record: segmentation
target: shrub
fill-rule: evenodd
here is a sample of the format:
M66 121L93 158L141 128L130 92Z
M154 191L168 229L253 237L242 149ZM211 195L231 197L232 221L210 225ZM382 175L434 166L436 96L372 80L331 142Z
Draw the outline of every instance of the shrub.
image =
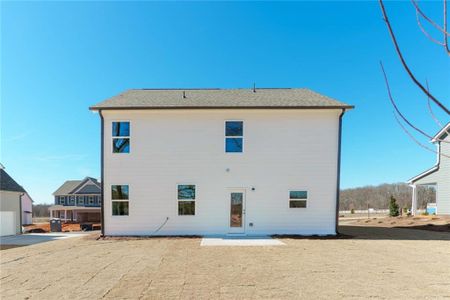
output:
M389 216L394 217L399 216L399 207L397 203L395 198L392 196L390 197L389 210Z
M356 211L352 208L350 212L352 214L356 213L354 212Z

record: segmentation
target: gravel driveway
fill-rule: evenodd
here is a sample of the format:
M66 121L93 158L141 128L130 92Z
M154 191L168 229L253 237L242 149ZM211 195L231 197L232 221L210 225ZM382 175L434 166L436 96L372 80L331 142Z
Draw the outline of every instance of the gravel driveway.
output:
M127 299L209 299L213 298L232 299L252 299L256 298L287 299L386 298L407 299L450 298L450 233L445 233L405 229L343 226L341 232L355 236L350 239L282 239L284 246L244 247L200 247L200 238L162 238L122 240L118 239L95 240L91 237L72 238L1 251L1 299L98 299L102 298Z

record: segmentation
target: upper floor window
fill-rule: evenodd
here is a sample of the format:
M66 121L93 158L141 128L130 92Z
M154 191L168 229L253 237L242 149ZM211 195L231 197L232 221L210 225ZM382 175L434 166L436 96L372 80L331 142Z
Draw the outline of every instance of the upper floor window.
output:
M225 151L228 153L238 153L243 152L243 121L226 121L225 124Z
M307 207L307 203L308 195L307 191L290 191L289 194L289 207L292 208L305 208Z
M64 196L60 196L60 205L65 205L65 197Z
M112 215L115 216L128 216L129 214L129 186L127 185L112 185L111 193L112 203Z
M113 153L129 153L130 149L130 122L112 122L112 135Z
M196 190L196 186L194 185L185 185L180 184L178 187L177 197L178 201L178 215L195 215L195 208Z
M75 205L75 196L70 196L70 198L69 202L70 200L69 204L71 205Z
M78 204L80 205L84 205L84 196L78 196Z

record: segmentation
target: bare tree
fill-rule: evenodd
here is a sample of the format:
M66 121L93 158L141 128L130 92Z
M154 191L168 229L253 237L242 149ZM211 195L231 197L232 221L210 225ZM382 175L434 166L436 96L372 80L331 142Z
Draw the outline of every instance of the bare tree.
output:
M445 126L436 116L431 107L432 103L448 115L450 115L450 109L439 99L432 94L429 89L428 82L424 85L419 81L410 68L404 57L390 21L383 0L379 0L381 11L396 52L401 64L411 80L418 89L422 91L427 98L427 103L429 112L432 119L441 129ZM434 43L444 48L446 53L450 56L450 52L448 43L447 18L447 1L443 0L443 27L425 14L416 0L411 0L413 7L415 11L418 25L421 30L428 39ZM400 110L392 94L387 75L382 62L380 62L381 69L384 77L389 99L394 109L395 118L402 130L418 145L432 152L437 152L420 142L408 129L402 122L415 131L425 137L431 140L432 136L412 123ZM434 38L425 28L421 21L424 20L443 36L442 41ZM440 142L449 143L448 141L440 140ZM450 155L442 154L444 156L450 158Z

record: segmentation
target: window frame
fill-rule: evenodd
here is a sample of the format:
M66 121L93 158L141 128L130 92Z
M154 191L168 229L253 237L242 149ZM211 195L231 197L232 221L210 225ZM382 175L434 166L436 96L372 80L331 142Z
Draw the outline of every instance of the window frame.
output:
M65 203L66 196L59 196L59 204L61 205L65 205L66 201Z
M310 192L308 189L304 188L296 188L292 189L289 189L288 192L288 208L291 209L306 209L308 208L308 204L310 197ZM299 199L295 198L291 198L290 193L293 192L306 192L306 198L304 199L303 198ZM305 207L291 207L290 205L291 201L302 201L303 199L305 202Z
M85 196L78 196L77 203L77 205L83 205L84 207L85 203Z
M242 119L226 119L228 120L224 120L223 129L225 130L223 131L224 137L224 152L227 154L243 154L244 152L244 133L245 121ZM228 136L226 132L226 128L227 122L242 122L242 135L240 136ZM227 143L227 139L229 138L241 138L242 140L242 151L240 152L227 152L227 147L226 149Z
M111 126L111 143L110 141L111 152L113 155L130 154L131 152L131 121L129 120L112 120L110 124ZM127 136L115 136L113 130L113 123L122 123L128 122L129 124L129 135ZM129 151L127 152L114 152L114 139L128 139L129 146Z
M111 217L115 217L113 218L120 217L129 217L130 215L130 207L129 202L131 197L130 196L130 185L128 184L110 184L110 190L111 196L110 194L111 204ZM112 187L115 186L128 186L128 198L126 199L113 199L112 191ZM113 212L113 202L127 202L128 204L128 214L126 215L114 215Z
M197 214L197 205L198 193L197 184L193 183L177 183L176 186L176 190L175 188L176 193L175 198L177 202L176 208L177 212L177 216L184 217L195 217ZM194 198L192 199L179 199L178 196L178 187L184 185L193 185L194 187ZM194 202L194 214L179 214L179 203L182 202Z

